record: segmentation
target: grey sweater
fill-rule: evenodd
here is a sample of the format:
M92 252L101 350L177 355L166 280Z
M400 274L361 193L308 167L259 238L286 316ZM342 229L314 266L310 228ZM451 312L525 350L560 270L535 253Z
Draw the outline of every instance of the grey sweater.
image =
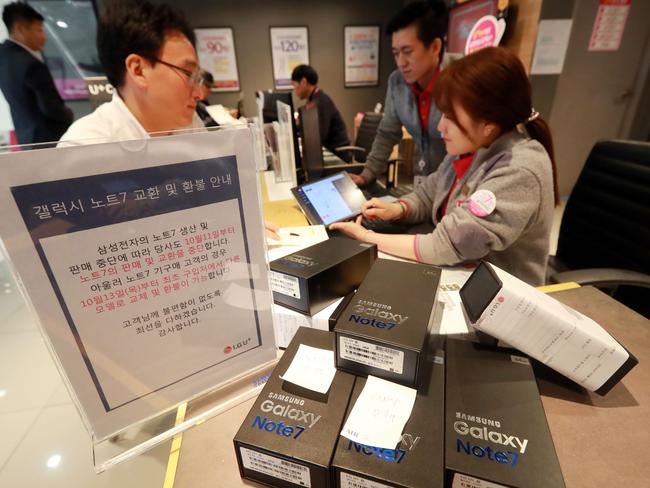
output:
M477 150L471 166L450 196L445 216L438 220L438 212L455 181L454 156L447 156L436 172L428 176L424 184L403 198L409 209L405 221L415 223L431 220L436 227L431 234L417 235L414 246L418 260L435 265L453 265L463 262L484 259L535 286L543 284L545 275L554 205L551 160L541 144L514 130L501 136L488 147ZM487 217L478 217L469 210L468 198L479 189L491 190L496 198L496 209Z

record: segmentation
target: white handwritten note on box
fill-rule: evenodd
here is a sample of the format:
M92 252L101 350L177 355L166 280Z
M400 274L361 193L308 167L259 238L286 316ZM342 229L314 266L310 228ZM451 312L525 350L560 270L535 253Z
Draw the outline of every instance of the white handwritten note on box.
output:
M381 448L394 449L400 441L404 427L411 414L416 396L416 390L369 375L366 383L353 408L341 432L343 436L357 443Z
M334 366L334 355L333 351L316 348L301 344L298 349L294 358L286 372L281 378L285 380L305 388L322 393L326 393L329 389L334 377L336 370Z

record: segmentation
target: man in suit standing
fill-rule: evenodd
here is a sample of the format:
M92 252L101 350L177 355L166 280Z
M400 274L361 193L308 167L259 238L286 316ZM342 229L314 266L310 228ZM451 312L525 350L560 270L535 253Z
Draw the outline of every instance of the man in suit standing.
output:
M57 141L73 121L73 113L63 102L56 88L51 75L43 60L41 52L46 40L43 28L43 17L30 6L22 2L13 2L4 7L2 16L10 37L0 45L0 87L9 105L17 139L20 144L28 144Z

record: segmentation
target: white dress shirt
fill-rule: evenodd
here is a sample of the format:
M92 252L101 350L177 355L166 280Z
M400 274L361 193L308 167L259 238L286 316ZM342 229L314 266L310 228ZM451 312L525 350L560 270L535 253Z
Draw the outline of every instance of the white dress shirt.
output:
M111 102L100 105L94 112L81 118L73 123L59 141L57 147L65 147L70 146L149 138L150 136L131 112L117 93L114 93ZM177 129L193 129L206 130L199 117L194 113L191 126L185 127L180 127Z

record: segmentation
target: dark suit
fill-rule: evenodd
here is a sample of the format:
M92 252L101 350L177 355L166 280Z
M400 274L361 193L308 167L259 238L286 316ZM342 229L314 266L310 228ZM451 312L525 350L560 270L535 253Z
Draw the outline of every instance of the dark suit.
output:
M56 89L53 79L46 65L22 47L12 41L8 40L0 45L0 87L10 107L11 114L18 142L22 144L57 141L69 127L73 120L72 112L64 103Z

